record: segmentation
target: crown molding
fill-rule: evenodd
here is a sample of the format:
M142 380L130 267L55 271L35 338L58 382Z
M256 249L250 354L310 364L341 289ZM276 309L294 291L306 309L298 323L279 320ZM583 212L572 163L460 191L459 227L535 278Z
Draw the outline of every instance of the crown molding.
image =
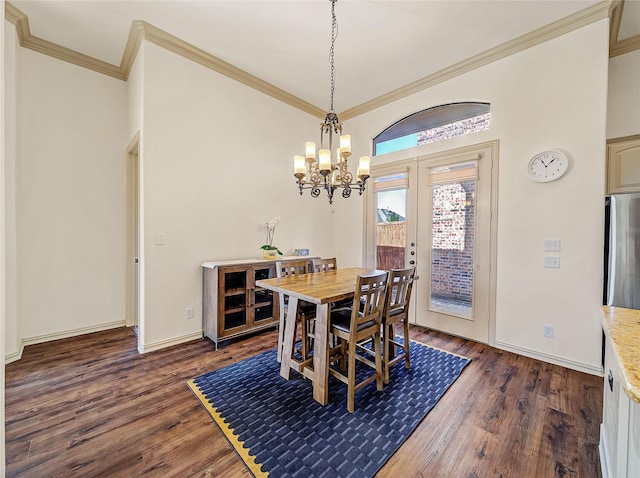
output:
M340 117L343 121L355 117L416 93L453 78L560 36L607 17L609 13L610 0L605 0L590 7L519 37L513 40L476 55L433 74L415 81L404 86L340 113Z
M324 119L326 111L291 94L169 33L143 21L133 21L120 65L116 66L32 35L27 16L12 4L5 1L5 19L15 25L20 46L124 81L128 79L142 41L146 40L237 81L309 114ZM613 39L617 38L624 0L603 0L593 6L456 64L340 113L341 121L355 117L501 59L610 16L611 22L610 34ZM610 57L617 56L640 48L640 34L622 41L610 41Z
M618 56L627 53L640 49L640 35L636 35L621 41L616 41L615 44L611 45L609 53L610 58Z
M144 22L140 21L133 21L130 29L128 38L121 61L120 68L123 75L123 79L127 81L136 59L140 46L145 35L144 30Z
M240 82L265 94L319 118L325 118L325 111L251 74L232 65L161 29L143 21L133 21L121 62L119 66L114 65L37 37L31 34L27 16L17 8L9 2L5 2L5 18L15 25L20 46L48 55L53 57L124 81L127 81L143 39L148 41L228 77Z
M609 14L610 20L610 25L609 46L613 45L617 42L622 16L624 0L612 0L610 6Z
M21 11L9 2L5 2L5 19L15 25L18 39L20 46L48 55L57 59L71 63L121 80L125 79L119 67L76 51L32 35L29 26L28 17Z
M144 29L144 39L188 59L257 90L307 113L322 118L326 115L325 111L253 75L159 28L146 22L142 22Z
M636 35L632 37L618 41L620 26L624 8L625 0L614 0L611 2L610 13L610 21L609 56L610 58L634 51L640 49L640 35Z

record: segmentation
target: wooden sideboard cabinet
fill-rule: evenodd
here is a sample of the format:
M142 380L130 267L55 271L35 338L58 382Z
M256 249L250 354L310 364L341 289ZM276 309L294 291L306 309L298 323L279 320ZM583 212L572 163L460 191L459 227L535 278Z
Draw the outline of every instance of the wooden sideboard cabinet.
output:
M278 296L271 291L254 286L257 280L276 277L276 261L255 259L220 261L206 262L202 264L203 270L203 334L214 342L217 346L219 342L264 329L278 326L280 317ZM289 256L278 258L283 261L300 259L304 257Z

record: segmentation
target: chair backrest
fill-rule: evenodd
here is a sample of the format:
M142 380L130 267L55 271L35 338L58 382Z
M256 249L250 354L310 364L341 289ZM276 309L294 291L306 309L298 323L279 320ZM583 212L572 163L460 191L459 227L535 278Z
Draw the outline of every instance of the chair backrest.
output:
M281 261L276 261L276 277L286 277L292 275L306 274L310 272L309 263L308 259L299 259L301 260Z
M359 275L357 279L351 318L351 331L357 331L360 324L373 320L379 325L381 323L382 315L386 298L386 292L388 277L388 271L379 271L369 274Z
M401 313L408 314L408 306L410 301L413 283L415 279L415 267L404 269L391 269L387 289L387 295L385 309L385 315L387 318L392 314L396 315Z
M312 259L313 272L324 272L333 270L337 269L337 265L336 258L334 257L332 258L323 258L325 259L316 258Z

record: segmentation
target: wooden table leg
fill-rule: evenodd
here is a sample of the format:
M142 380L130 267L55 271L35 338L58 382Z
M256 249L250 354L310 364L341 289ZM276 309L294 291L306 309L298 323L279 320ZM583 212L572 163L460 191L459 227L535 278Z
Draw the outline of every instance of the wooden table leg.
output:
M290 378L291 366L291 358L294 347L297 315L298 298L294 296L289 296L288 308L285 322L284 339L282 347L282 351L280 375L288 380Z
M314 399L325 406L328 402L328 380L329 374L328 365L329 343L328 339L329 335L328 308L328 304L318 304L316 307L316 315L313 364L314 369L313 392Z
M284 300L284 295L280 293L274 292L273 294L278 296L279 306L279 316L278 339L277 360L280 364L282 360L282 351L284 340L285 327L286 311Z

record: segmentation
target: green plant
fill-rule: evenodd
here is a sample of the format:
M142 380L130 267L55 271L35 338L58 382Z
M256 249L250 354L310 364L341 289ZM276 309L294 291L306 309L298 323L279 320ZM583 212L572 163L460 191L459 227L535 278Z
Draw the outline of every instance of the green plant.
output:
M281 218L278 216L270 220L265 223L266 229L266 244L262 245L260 249L267 250L276 250L278 255L284 255L278 248L278 247L273 245L273 239L275 231L275 227Z

